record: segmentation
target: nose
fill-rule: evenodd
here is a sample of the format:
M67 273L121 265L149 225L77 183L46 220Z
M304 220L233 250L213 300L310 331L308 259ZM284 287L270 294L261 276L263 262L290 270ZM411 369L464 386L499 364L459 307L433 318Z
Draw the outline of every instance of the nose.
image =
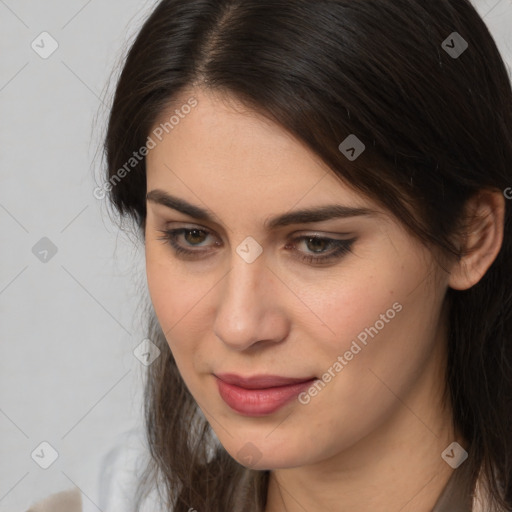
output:
M288 335L289 321L286 316L286 308L282 300L286 300L286 288L276 275L267 267L263 254L251 263L247 262L233 250L230 270L219 285L220 289L214 325L214 332L217 337L232 350L241 351L247 350L256 345L260 346L281 341Z

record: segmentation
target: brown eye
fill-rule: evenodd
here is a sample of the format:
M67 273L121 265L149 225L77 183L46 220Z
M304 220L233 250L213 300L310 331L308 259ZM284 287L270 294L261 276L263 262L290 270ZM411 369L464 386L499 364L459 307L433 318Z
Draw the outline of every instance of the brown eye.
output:
M175 253L177 255L193 259L201 257L201 254L210 251L200 250L190 250L186 247L203 247L202 243L210 234L208 231L196 228L179 228L181 229L169 230L163 230L159 232L163 234L163 237L158 237L158 239L163 241L171 246ZM185 247L176 241L180 235L184 235L185 242ZM217 241L215 245L219 245Z
M306 248L311 250L311 254L304 253L304 251L293 249L293 252L299 253L298 259L304 262L318 264L329 264L339 259L343 256L351 251L351 247L356 240L356 237L348 240L334 239L315 236L304 236L293 239L294 242L303 241ZM331 248L333 249L325 254L325 248ZM296 247L293 243L291 247Z
M299 260L307 263L320 265L333 263L351 251L352 244L356 241L356 238L348 239L337 239L315 236L302 236L292 240L293 244L287 244L285 248L292 248L292 252L296 253ZM160 231L164 236L158 238L158 240L162 240L171 246L176 255L188 259L201 259L210 249L192 250L188 248L196 247L200 248L208 246L202 244L211 234L206 229L192 228L181 228L173 230L166 230ZM307 250L305 251L296 249L297 242L303 242ZM184 245L176 241L183 234ZM220 246L220 242L215 242L214 246Z
M196 243L201 243L205 237L200 235L201 233L205 234L205 231L197 229L191 229L193 230L188 230L184 231L186 235L185 236L186 240L194 245ZM191 235L193 236L186 236L188 235L192 234Z
M327 239L324 239L316 237L306 238L306 245L314 251L312 252L317 252L321 253L324 248L329 247L329 242L328 244Z

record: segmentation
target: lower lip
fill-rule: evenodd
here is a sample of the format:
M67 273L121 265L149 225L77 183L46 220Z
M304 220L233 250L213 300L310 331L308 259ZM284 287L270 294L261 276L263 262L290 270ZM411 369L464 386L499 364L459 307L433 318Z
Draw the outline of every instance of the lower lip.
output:
M276 387L263 389L248 389L233 385L216 378L220 395L227 405L240 414L251 416L262 416L272 414L292 400L315 381L315 379L290 385Z

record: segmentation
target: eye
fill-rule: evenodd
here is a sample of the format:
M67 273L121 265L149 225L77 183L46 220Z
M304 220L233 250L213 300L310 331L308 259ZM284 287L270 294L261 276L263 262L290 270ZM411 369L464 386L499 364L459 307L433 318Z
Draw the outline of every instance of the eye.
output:
M293 252L298 253L298 259L304 262L318 264L329 264L340 259L352 250L352 246L356 239L357 238L347 239L335 239L310 235L295 238L292 242L304 242L307 248L313 248L312 254L305 254L304 252L295 250L296 245L293 245ZM325 254L324 250L327 247L332 249ZM320 256L315 256L315 254L320 254ZM285 246L290 248L290 245Z
M193 243L188 247L193 247L198 246L203 240L205 235L210 235L210 233L204 229L194 228L178 228L180 229L158 231L163 234L163 236L156 238L169 244L174 251L176 255L186 256L192 259L200 258L202 253L209 252L211 251L197 250L190 250L185 248L176 242L176 239L184 233L186 241L197 242L199 243Z
M292 251L300 261L315 264L329 264L340 259L346 254L350 252L353 244L357 238L347 239L337 239L322 237L315 235L307 235L305 236L297 237L291 240L292 244L288 243L285 247L287 249L292 248ZM188 259L200 259L207 253L211 252L211 250L195 250L184 247L176 241L183 234L188 247L203 247L203 241L212 234L205 229L195 228L180 228L172 230L160 230L163 236L156 238L170 245L176 255L184 257ZM297 242L303 242L310 250L309 254L296 249ZM215 246L220 246L220 242L215 242Z

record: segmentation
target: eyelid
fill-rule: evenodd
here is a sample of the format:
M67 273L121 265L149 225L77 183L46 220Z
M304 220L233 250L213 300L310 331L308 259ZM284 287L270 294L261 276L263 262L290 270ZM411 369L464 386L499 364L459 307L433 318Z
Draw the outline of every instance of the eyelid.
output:
M354 232L349 231L343 232L330 232L312 228L310 230L303 228L287 234L286 238L292 238L302 236L307 236L323 238L331 238L336 239L336 237L348 237L352 238L354 236ZM186 222L174 221L165 223L165 230L186 229L194 230L195 229L203 231L213 236L217 236L212 228L206 227L207 226ZM281 228L280 232L289 229L289 228ZM345 240L345 238L340 238L340 240Z

